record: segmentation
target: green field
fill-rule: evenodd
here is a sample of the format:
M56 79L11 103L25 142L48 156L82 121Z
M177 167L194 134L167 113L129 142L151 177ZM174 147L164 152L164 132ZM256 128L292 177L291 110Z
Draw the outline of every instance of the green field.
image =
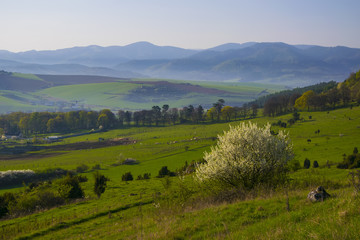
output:
M0 86L3 90L0 91L1 102L0 109L0 113L19 111L31 112L32 111L67 111L77 109L86 109L99 110L108 108L114 111L121 109L124 110L138 110L149 109L155 105L161 106L167 103L171 107L181 108L188 105L201 105L209 107L220 98L224 99L230 106L240 106L244 103L254 100L259 97L264 95L285 89L284 86L270 84L230 82L187 81L164 79L121 79L96 76L72 76L50 75L40 75L12 73L2 80L0 75Z
M225 93L214 94L200 93L195 91L193 92L181 93L181 97L177 97L173 95L159 98L159 94L156 93L156 89L162 87L160 82L155 84L154 81L164 81L157 79L134 79L133 82L140 80L146 84L136 84L131 81L127 82L107 83L72 85L54 87L38 92L42 97L49 97L73 102L77 101L96 110L104 108L136 110L149 109L155 105L161 106L165 104L178 108L192 104L196 104L209 105L221 98L235 105L241 105L245 102L253 100L257 97L268 93L272 93L283 89L282 87L274 85L255 84L237 83L222 83L200 82L190 82L170 80L165 80L175 84L180 84L189 83L193 85L197 85L209 89L221 90ZM143 101L136 101L143 95L135 96L131 96L131 91L143 86L150 86L154 88L154 93L143 97ZM164 91L168 90L165 87Z
M102 169L100 172L111 179L104 194L98 200L92 191L93 171L84 174L90 179L83 186L86 196L85 200L18 218L1 220L0 235L4 239L27 237L23 239L209 239L358 239L358 230L360 226L359 198L353 195L354 188L349 185L348 170L337 169L335 164L341 162L343 153L350 154L355 147L359 147L360 131L360 106L352 109L347 108L326 112L301 112L300 116L303 120L283 130L289 131L294 146L295 158L302 165L305 158L319 162L320 168L301 169L290 174L292 181L288 190L290 211L286 211L286 198L284 190L278 190L269 195L258 193L241 200L230 203L209 202L198 196L199 192L198 186L194 184L191 175L184 178L173 177L168 180L155 178L161 166L166 166L173 171L184 165L185 161L199 160L216 142L215 137L230 128L228 123L193 125L181 125L161 127L143 127L113 130L106 132L64 139L62 142L54 143L47 146L66 145L81 142L96 142L100 137L105 139L128 138L135 140L136 144L111 146L101 148L64 151L45 150L34 152L31 158L14 156L10 159L0 160L0 170L27 169L37 170L55 167L74 169L81 164L92 166L99 163ZM322 184L332 196L329 200L314 204L307 201L306 197L310 189ZM129 170L135 178L140 174L151 173L151 180L121 182L121 176ZM273 118L260 117L250 120L261 125L291 119L291 114ZM121 156L138 160L139 164L114 166L119 160ZM2 189L1 193L8 191L22 191L22 187L10 189ZM327 162L333 165L329 168L325 166ZM273 131L278 131L279 127L273 127ZM234 126L240 122L231 122ZM320 130L319 135L314 132Z

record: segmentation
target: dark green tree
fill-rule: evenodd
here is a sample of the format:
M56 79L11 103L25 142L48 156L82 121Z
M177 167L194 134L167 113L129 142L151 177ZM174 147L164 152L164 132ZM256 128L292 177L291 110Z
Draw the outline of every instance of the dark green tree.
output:
M307 158L304 160L304 167L305 169L309 169L311 164L310 160Z
M131 172L126 172L126 173L122 175L122 181L132 181L133 179L133 174L132 176Z
M74 199L78 198L82 198L84 197L84 193L80 185L80 182L78 177L68 173L66 177L60 181L59 192L60 196L61 196L66 200Z
M315 160L313 163L313 168L318 168L319 166L318 162Z
M155 122L155 123L157 127L161 118L161 108L158 106L153 106L152 109L152 117Z
M356 147L354 147L353 154L357 154L358 152L358 148Z
M94 174L94 180L95 178L94 187L94 192L97 196L99 199L101 195L105 190L107 186L107 181L109 181L109 179L97 171Z
M215 103L213 105L214 109L215 107L217 118L218 123L220 120L221 113L221 109L222 109L225 103L225 100L221 99L220 99Z

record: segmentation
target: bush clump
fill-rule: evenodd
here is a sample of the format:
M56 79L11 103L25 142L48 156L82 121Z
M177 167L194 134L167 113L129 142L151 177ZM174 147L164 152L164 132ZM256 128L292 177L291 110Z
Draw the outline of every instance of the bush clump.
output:
M219 137L219 140L216 146L211 148L211 152L206 152L204 156L205 163L197 166L196 171L196 176L199 182L204 183L211 183L210 186L217 185L222 187L237 188L248 190L252 189L260 185L275 186L286 181L287 177L287 163L293 158L292 145L287 134L281 131L275 136L271 134L269 123L263 128L257 126L257 124L249 123L243 123L234 127L230 126L230 130Z
M177 175L175 173L170 171L167 166L163 166L159 171L158 176L156 177L161 178L167 176L173 176Z
M16 170L0 171L0 187L2 187L12 185L20 184L23 182L27 182L33 180L36 175L34 171L29 169L27 170Z
M95 183L94 184L94 192L100 199L101 194L104 193L105 190L107 186L107 181L111 180L101 174L97 171L94 174Z
M311 165L311 163L309 159L307 157L304 161L304 167L305 169L309 169Z
M67 176L59 181L59 186L58 190L61 197L68 201L69 200L71 199L82 198L84 197L84 193L80 185L80 181L78 176L75 176L69 173L68 172Z
M100 164L95 164L92 168L92 170L101 170L101 168Z
M83 164L81 164L81 165L76 167L76 172L78 173L82 173L86 172L89 168L87 165Z
M132 181L133 179L133 174L132 176L131 172L126 172L126 173L122 175L122 181Z
M313 163L313 168L318 168L319 166L318 162L315 160Z
M355 147L352 154L351 154L347 156L344 154L343 162L339 163L337 166L337 168L344 169L349 169L360 168L360 154L358 153L358 149Z
M151 173L144 173L143 175L139 174L141 175L138 175L137 180L145 180L150 179L151 175Z

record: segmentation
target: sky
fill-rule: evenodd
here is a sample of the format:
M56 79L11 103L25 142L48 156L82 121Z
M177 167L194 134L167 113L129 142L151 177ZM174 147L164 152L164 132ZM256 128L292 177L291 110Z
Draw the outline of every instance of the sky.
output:
M0 49L15 52L34 50L52 50L77 46L97 45L102 46L122 46L141 41L147 41L160 46L174 46L191 49L205 49L226 43L263 42L284 42L290 44L306 44L328 46L344 46L360 48L359 14L360 0L204 0L30 0L0 0Z

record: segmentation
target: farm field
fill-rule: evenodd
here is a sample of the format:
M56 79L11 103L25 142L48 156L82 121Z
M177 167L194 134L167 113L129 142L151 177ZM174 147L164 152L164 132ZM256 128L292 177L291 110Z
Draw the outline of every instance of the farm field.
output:
M232 105L239 105L252 100L259 96L273 92L283 88L275 85L256 84L236 83L231 84L225 83L198 82L154 79L133 79L126 82L121 81L114 83L104 83L73 85L55 87L43 90L37 93L43 97L50 97L70 102L78 102L97 110L104 108L134 110L149 109L156 104L160 106L167 104L173 107L180 107L196 103L209 108L208 104L216 101L221 98L227 99L227 102Z
M34 111L66 111L82 109L88 109L97 110L108 108L114 111L121 109L124 110L138 110L149 109L155 105L161 106L167 103L171 107L182 107L188 105L203 105L204 108L211 107L211 103L215 102L221 98L225 99L229 105L238 106L264 95L285 89L283 85L231 82L220 83L207 81L187 81L164 79L126 79L96 76L42 75L11 73L5 73L0 74L0 96L1 100L0 109L0 113L19 111L29 112Z
M320 168L300 169L290 174L292 180L288 191L290 211L286 211L286 193L281 189L269 195L260 193L229 203L210 202L203 200L190 174L184 177L156 178L161 167L166 166L172 171L181 168L185 163L202 159L204 152L209 150L216 142L216 136L229 129L229 123L166 126L162 127L144 127L121 129L64 139L63 141L46 145L48 148L18 156L0 156L0 171L25 169L40 170L57 167L70 170L82 164L91 167L99 163L101 167L100 172L110 179L108 187L99 200L93 192L93 170L82 174L88 177L89 181L81 184L86 196L84 200L22 217L0 221L0 235L2 239L18 238L23 239L153 239L295 239L358 239L357 230L360 226L359 199L353 195L354 189L349 183L347 170L336 168L336 164L342 161L342 155L352 153L354 147L359 147L360 131L360 107L354 107L325 112L301 112L300 116L303 120L283 130L289 131L291 139L294 145L295 159L302 166L305 158L319 163ZM319 185L323 185L332 196L328 201L311 204L306 198L309 191ZM88 148L99 143L99 138L108 139L130 139L132 143ZM290 119L292 115L284 115L276 118L260 117L250 120L262 125ZM150 173L152 177L148 180L121 181L122 175L127 172L131 172L135 179L139 174ZM123 158L137 159L138 164L130 165L120 165L116 164ZM24 191L21 185L13 188L2 189L0 193ZM68 148L76 143L82 143L78 150ZM277 133L280 127L271 128ZM232 126L240 122L231 122Z

